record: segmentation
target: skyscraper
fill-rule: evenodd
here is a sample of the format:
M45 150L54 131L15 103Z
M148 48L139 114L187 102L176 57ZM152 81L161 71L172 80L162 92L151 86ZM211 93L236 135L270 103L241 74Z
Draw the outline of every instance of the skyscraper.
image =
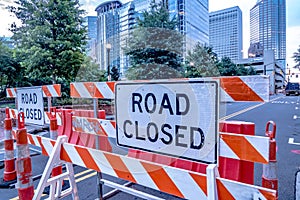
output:
M243 48L242 41L243 43L242 22L242 10L237 6L235 7L229 8L218 11L212 12L209 15L209 45L213 47L214 52L218 55L219 58L225 57L229 57L231 60L235 61L243 58L242 50Z
M89 16L85 17L85 25L87 26L88 36L88 40L87 49L88 55L94 59L95 59L95 53L96 47L95 47L97 35L97 17L95 16Z
M187 51L192 49L197 42L199 42L202 44L208 44L209 40L209 21L208 4L208 0L164 0L164 2L167 7L169 11L171 16L177 16L179 21L178 28L180 32L184 37L183 46L183 50L184 56Z
M273 50L275 55L275 59L286 59L286 0L258 0L256 4L250 11L250 44L255 44L259 43L259 45L265 50Z

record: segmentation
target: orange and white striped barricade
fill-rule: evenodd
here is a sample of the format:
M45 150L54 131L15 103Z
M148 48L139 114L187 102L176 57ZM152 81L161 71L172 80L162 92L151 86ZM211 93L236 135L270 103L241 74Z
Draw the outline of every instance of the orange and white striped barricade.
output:
M220 176L226 178L233 180L250 184L254 184L254 163L252 162L234 159L220 156L219 159L219 168ZM219 128L221 132L234 133L246 135L255 135L255 124L253 123L241 121L221 121L219 124ZM243 142L247 143L247 140L243 140L242 137L238 142ZM225 137L222 138L225 139ZM232 148L234 148L233 145Z
M262 185L264 187L276 190L277 192L278 190L278 176L277 169L276 148L276 142L275 138L276 132L276 123L272 121L269 121L266 126L266 137L267 135L270 139L270 143L269 148L270 148L269 152L270 152L269 156L269 160L270 160L268 164L264 164L263 166ZM271 131L270 128L271 124L273 127L273 129Z
M29 135L29 141L45 150L44 154L50 156L47 166L39 185L45 184L47 180L42 178L48 174L49 176L52 169L48 170L48 167L52 162L54 158L59 158L60 154L60 159L73 164L98 171L119 178L144 186L182 198L191 199L267 199L269 200L276 199L276 191L271 189L238 182L218 177L216 171L216 166L210 166L208 170L208 176L204 174L172 167L125 156L71 144L65 142L64 136L60 137L56 142L48 138L34 135ZM43 190L39 186L38 191ZM56 147L61 146L61 149Z
M19 199L21 200L25 200L32 199L32 198L34 194L34 190L32 174L32 167L29 148L28 143L27 135L27 131L25 127L25 121L24 113L22 112L18 114L18 128L16 132L17 152L16 166L17 176L17 183L16 187L18 188Z
M1 186L4 187L9 187L9 185L16 182L16 172L15 167L14 148L14 142L12 134L12 120L10 117L9 112L9 108L6 108L5 113L6 113L6 117L4 121L4 147L5 151L4 158L4 170L3 183L1 179Z
M18 114L18 110L16 109L9 109L10 116L14 119L17 119L18 117L17 118ZM50 125L51 112L44 112L45 120L45 124L49 124ZM58 125L62 125L62 114L60 112L56 112L56 116L57 122Z
M61 85L59 84L54 84L52 85L45 85L41 86L44 98L47 98L48 102L48 111L50 111L50 109L52 106L51 98L56 97L61 97ZM9 98L16 98L17 96L17 89L22 89L20 88L7 88L6 91L6 96ZM17 102L17 99L16 100Z
M216 77L212 79L219 79L220 81L221 95L220 93L221 102L249 101L262 102L268 102L269 100L270 89L269 87L270 81L268 76L255 75L253 76L245 76L223 77ZM110 99L114 99L114 87L117 82L78 82L70 84L70 93L73 98L95 98ZM196 79L184 79L187 80L203 80L196 77Z
M269 84L270 86L270 80L268 76L254 75L256 76L244 76L222 77L216 78L220 80L221 92L220 97L221 95L221 102L227 102L244 101L267 102L269 101L270 89Z

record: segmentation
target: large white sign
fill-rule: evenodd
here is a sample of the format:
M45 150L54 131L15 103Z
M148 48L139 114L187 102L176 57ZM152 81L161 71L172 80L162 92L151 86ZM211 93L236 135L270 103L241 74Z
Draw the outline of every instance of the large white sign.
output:
M30 88L23 88L17 89L17 102L18 112L24 112L25 121L26 125L27 123L39 125L44 125L44 105L42 87L32 87Z
M120 82L115 85L116 100L117 144L121 146L149 151L164 154L207 163L217 163L218 151L218 124L219 86L219 82L211 80L207 81L198 81L194 81L170 82L171 81L155 82Z

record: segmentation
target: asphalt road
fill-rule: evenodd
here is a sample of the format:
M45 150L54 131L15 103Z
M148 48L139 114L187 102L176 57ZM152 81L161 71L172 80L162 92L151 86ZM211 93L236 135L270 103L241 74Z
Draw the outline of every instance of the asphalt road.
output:
M272 97L272 101L267 103L244 102L232 103L228 103L221 106L220 118L224 120L235 120L253 122L255 123L255 127L256 135L264 136L266 123L270 120L276 121L277 127L276 138L278 150L277 153L279 185L279 199L287 200L294 199L294 190L295 174L299 168L300 164L300 146L288 144L289 138L294 138L295 142L300 142L300 97L294 96L286 97L282 95L276 95ZM75 176L78 188L79 198L86 200L93 200L98 197L98 193L96 176L96 172L75 166ZM37 177L44 169L47 158L41 155L32 157L33 167L33 175ZM134 184L131 188L138 189L165 199L179 199L154 190L142 187ZM17 189L0 189L0 199L17 199ZM262 164L255 164L255 185L261 185L262 168ZM121 192L109 198L112 200L121 199L142 199ZM103 175L104 178L121 183L126 183L124 181ZM112 189L104 186L104 195ZM38 178L34 183L36 188L38 182ZM72 199L70 196L63 199ZM3 174L3 169L1 169L0 174Z

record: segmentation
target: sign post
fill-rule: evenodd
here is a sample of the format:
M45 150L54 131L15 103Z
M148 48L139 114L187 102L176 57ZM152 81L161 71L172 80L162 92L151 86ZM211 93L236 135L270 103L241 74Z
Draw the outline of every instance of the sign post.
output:
M218 144L219 94L219 84L217 80L205 79L191 81L179 81L173 82L169 81L140 82L123 82L117 83L115 88L116 96L117 144L121 146L143 150L182 158L200 162L217 164L218 158Z
M45 121L44 114L44 105L42 87L33 87L29 88L21 88L17 89L17 108L19 113L24 111L25 119L26 123L34 124L43 126Z

